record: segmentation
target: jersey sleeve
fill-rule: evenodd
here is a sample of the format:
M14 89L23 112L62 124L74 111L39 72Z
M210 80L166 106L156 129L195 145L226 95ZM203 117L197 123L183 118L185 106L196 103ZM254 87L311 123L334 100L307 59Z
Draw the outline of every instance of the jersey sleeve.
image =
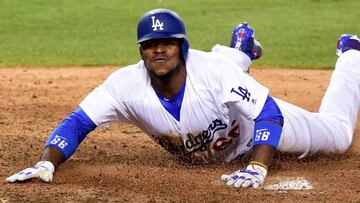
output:
M225 46L217 44L212 48L212 52L217 53L225 57L229 60L230 60L240 67L243 71L244 72L248 72L249 70L249 68L252 62L248 55L237 49L232 48Z
M118 93L116 87L114 78L110 76L105 82L96 88L85 97L85 98L79 105L94 123L98 126L100 125L105 127L109 126L110 123L114 121L128 122L130 119L124 104L121 103L121 98L117 98Z
M221 70L221 76L220 81L221 87L221 91L223 91L223 103L230 108L234 108L238 111L244 116L248 119L255 120L260 113L265 103L267 97L269 93L269 89L258 82L254 78L247 74L241 71L237 65L231 62L222 64L224 66L226 66L222 72Z

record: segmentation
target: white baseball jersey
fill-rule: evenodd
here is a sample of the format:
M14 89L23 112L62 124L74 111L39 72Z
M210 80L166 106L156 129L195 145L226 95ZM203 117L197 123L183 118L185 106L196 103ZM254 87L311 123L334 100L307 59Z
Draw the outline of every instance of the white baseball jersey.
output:
M199 157L205 161L230 161L251 148L251 141L253 134L253 121L259 114L268 95L268 89L243 72L247 67L240 68L234 63L220 54L212 52L208 53L190 49L186 65L187 73L185 90L180 113L180 121L176 120L162 105L152 86L148 73L142 61L134 65L122 68L114 73L101 85L92 92L81 102L80 106L96 125L106 125L113 121L126 122L135 125L168 150L184 159ZM242 63L249 65L251 60L244 54L237 50L237 56L243 57Z
M269 93L268 89L246 74L251 61L246 55L237 50L218 45L213 48L213 52L207 53L190 49L186 65L187 71L186 85L180 113L179 122L163 107L151 85L150 79L142 61L136 64L122 68L115 72L101 85L94 90L79 105L96 125L107 125L113 121L125 122L135 125L170 152L185 160L199 158L205 161L222 161L229 162L251 148L254 125L254 120L259 114ZM359 109L360 93L359 77L354 78L354 73L360 76L360 54L349 50L340 57L325 97L322 103L320 113L313 113L283 101L275 99L284 116L284 124L279 146L279 151L299 153L303 156L309 153L320 152L342 152L347 149L350 144L355 126L357 113ZM350 91L346 95L338 99L342 91ZM346 61L350 59L357 59L351 65ZM352 83L345 83L352 76Z

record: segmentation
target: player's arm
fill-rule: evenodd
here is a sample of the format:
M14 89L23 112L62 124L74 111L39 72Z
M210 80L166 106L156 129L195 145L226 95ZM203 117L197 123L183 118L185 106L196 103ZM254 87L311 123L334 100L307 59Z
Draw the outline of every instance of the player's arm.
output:
M249 26L248 23L241 23L235 27L232 34L232 38L229 46L224 46L217 44L212 48L212 52L215 52L227 58L232 61L236 64L245 72L249 72L250 66L253 60L259 59L262 56L263 50L262 46L259 41L254 38L254 29Z
M233 62L242 69L243 72L249 72L249 69L252 62L248 55L241 51L240 51L237 49L217 44L212 48L212 52L219 54L225 57L229 60Z
M254 37L255 33L253 28L249 26L247 22L243 22L238 25L233 29L231 42L230 43L230 47L233 48L237 49L246 54L252 60L259 59L262 55L262 47L259 41L257 41Z
M66 161L76 150L79 145L89 132L90 132L96 128L96 126L83 110L79 107L63 120L62 123L57 126L48 139L46 143L44 151L40 161L32 167L19 172L14 174L6 179L7 182L11 182L22 181L33 178L39 178L45 182L51 182L54 173L56 168L62 163Z
M258 117L254 120L255 122L253 141L253 148L252 161L259 162L266 166L270 166L272 159L279 144L282 131L282 127L284 123L284 119L282 114L278 106L272 97L268 96L264 105L261 112Z
M246 168L246 169L237 171L232 174L228 175L224 175L220 178L228 185L239 187L252 187L256 188L263 183L267 174L267 170L271 163L274 155L278 147L280 141L280 137L282 132L282 128L284 121L282 114L279 108L274 100L269 96L268 97L262 110L258 117L255 119L255 123L253 141L252 157Z
M251 59L250 56L241 50L234 48L217 44L212 48L212 52L217 53L225 57L236 64L240 68L246 73L249 73L252 60L256 60L255 59ZM263 49L262 48L261 44L257 40L253 39L255 43L254 46L255 46L254 50L258 50L257 58L256 59L260 58L261 56L262 51L258 51Z

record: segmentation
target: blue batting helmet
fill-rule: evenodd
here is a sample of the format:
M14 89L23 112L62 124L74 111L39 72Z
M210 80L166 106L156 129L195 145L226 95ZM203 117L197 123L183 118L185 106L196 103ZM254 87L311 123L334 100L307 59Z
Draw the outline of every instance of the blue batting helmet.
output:
M181 50L183 58L186 60L189 48L189 43L187 39L185 28L184 24L180 16L175 12L168 9L154 9L144 14L141 18L138 24L137 30L138 44L148 40L166 38L175 38L182 39Z

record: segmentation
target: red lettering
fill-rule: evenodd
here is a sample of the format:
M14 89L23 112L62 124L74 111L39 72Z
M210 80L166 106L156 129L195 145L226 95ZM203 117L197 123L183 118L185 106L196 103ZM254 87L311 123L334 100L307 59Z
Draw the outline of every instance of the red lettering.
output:
M218 138L214 143L212 147L214 150L218 151L223 150L229 146L232 142L231 138L229 141L227 138Z

